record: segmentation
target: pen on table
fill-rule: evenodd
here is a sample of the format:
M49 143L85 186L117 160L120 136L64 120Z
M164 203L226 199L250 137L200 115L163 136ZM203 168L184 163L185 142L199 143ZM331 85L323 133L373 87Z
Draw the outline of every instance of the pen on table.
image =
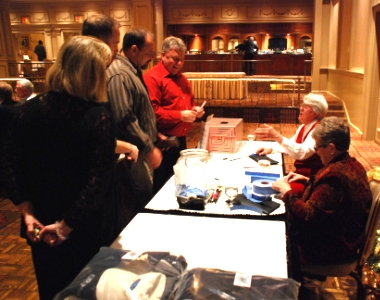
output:
M228 160L231 161L232 161L240 159L240 157L236 158L235 158Z
M220 189L216 189L212 196L212 201L216 203L218 200L220 196L221 192L221 191Z
M197 113L204 107L207 102L208 101L204 101L200 107L197 111Z
M139 277L138 279L133 282L130 287L130 290L133 290L138 284L141 280Z

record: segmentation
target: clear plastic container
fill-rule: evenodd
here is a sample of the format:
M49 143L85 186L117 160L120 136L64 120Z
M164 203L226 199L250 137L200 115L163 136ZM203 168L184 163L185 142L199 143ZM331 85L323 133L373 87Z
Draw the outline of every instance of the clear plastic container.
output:
M180 152L180 156L174 168L174 172L175 192L177 196L188 198L207 197L209 190L208 184L209 178L208 162L210 157L209 152L204 149L187 149Z

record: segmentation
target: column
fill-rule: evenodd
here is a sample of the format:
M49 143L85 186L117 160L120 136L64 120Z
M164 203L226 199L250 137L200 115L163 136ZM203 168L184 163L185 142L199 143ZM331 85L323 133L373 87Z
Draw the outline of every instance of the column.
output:
M0 77L9 77L10 72L8 66L8 61L16 61L16 57L17 57L13 39L9 14L9 0L0 0Z

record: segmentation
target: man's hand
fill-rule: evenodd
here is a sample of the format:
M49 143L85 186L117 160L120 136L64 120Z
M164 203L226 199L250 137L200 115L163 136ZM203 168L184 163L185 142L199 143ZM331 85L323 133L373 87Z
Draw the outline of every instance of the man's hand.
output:
M125 154L127 157L127 159L133 162L136 162L138 158L139 152L138 147L132 144L131 145L131 149L129 153L125 153Z
M120 154L122 154L119 156L119 160L126 158L125 157L129 160L133 162L136 162L138 158L139 151L137 147L136 146L132 144L121 140L117 140L115 151L115 153Z
M162 157L162 153L159 148L155 147L147 154L147 158L149 166L153 169L157 169L160 165L162 161L163 155Z
M202 118L205 113L203 106L195 106L191 109L194 110L196 113L196 118Z
M181 120L185 122L190 122L190 123L195 121L197 117L197 112L194 110L183 110L185 111L181 111Z

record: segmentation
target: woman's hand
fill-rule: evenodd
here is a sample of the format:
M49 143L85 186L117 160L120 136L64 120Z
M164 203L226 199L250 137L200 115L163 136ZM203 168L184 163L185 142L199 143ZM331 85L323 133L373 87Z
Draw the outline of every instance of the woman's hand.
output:
M40 231L43 229L44 225L37 220L32 214L24 214L24 222L26 226L26 233L31 242L39 242L40 240Z
M284 176L284 180L289 183L297 181L297 182L301 182L305 184L308 183L309 179L309 178L300 174L295 173L293 172L289 172L287 176Z
M44 227L40 232L40 238L46 243L51 246L57 246L61 244L67 239L68 239L72 230L69 226L67 226L63 219L62 221L58 221L54 224L51 224Z
M63 243L64 240L61 240L57 237L55 228L55 224L51 224L46 226L40 231L39 236L40 234L40 240L44 241L46 243L51 246L57 246Z
M269 148L259 147L256 152L257 155L261 155L260 156L269 154L273 152L272 148Z
M272 184L272 188L277 191L281 193L283 195L287 192L291 190L290 184L289 183L285 181L285 176L284 178L278 179L274 182Z
M280 145L282 142L283 136L279 133L272 127L266 124L263 125L265 126L261 128L257 128L254 133L254 134L256 137L256 139L272 139L279 143Z
M17 206L19 210L23 217L25 225L26 225L26 234L30 241L35 242L41 241L40 240L40 236L39 232L44 226L34 215L34 209L32 203L29 201L25 201L23 202Z

